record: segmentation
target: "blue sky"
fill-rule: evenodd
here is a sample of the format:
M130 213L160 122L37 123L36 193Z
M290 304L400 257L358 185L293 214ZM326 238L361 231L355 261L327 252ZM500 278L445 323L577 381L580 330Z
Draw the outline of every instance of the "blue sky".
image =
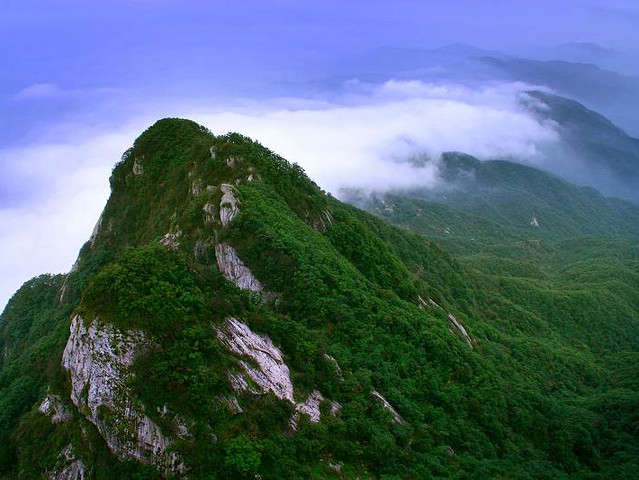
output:
M367 108L377 108L392 120L377 127L400 137L412 125L400 123L407 110L428 125L431 111L462 125L459 130L441 131L437 138L417 134L417 144L426 149L454 148L460 132L475 139L476 154L486 153L489 145L501 152L490 140L506 121L521 126L509 143L515 153L535 157L534 145L552 140L552 133L520 116L512 100L513 85L494 86L474 93L457 86L444 88L406 83L381 87L356 84L355 94L324 95L308 87L316 80L335 75L369 50L389 46L429 49L456 42L524 55L565 42L592 42L614 50L630 69L639 47L639 3L632 1L481 1L314 1L292 0L258 1L119 0L94 2L83 0L2 0L0 16L0 244L0 309L21 283L37 273L68 270L79 247L86 240L108 194L108 176L112 165L140 131L161 116L190 115L220 130L245 129L268 140L271 148L293 156L312 174L331 185L331 179L357 171L365 157L400 148L389 136L388 145L373 144L366 136L349 135L349 143L329 128L339 119L355 131ZM328 136L354 159L345 172L317 169L313 156L303 154L316 146L312 128ZM486 128L478 129L473 119L488 112L491 120Z

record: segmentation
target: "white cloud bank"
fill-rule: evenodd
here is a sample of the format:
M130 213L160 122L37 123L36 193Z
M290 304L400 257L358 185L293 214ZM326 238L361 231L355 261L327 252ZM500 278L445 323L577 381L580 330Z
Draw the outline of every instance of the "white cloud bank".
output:
M13 182L12 175L20 184L37 186L37 193L25 186L24 201L12 206L0 204L0 309L24 280L41 273L68 271L84 241L88 238L108 195L108 179L111 169L122 153L153 119L169 115L191 118L207 126L216 134L236 131L252 137L289 160L300 164L321 187L333 193L346 186L376 189L428 185L437 181L436 166L416 169L401 161L423 152L436 159L444 151L461 151L482 158L512 158L531 163L543 161L543 150L559 140L552 124L539 124L519 103L519 92L529 87L519 84L499 84L477 89L458 86L431 85L415 81L403 82L392 81L378 87L353 83L348 94L334 101L289 99L259 102L249 101L243 106L214 111L206 107L173 109L150 107L143 117L116 130L75 126L64 136L56 126L57 141L0 150L1 183Z
M187 115L212 129L216 133L237 131L256 139L291 161L299 163L319 185L335 194L341 187L352 186L375 189L429 185L436 181L436 170L433 165L425 169L416 169L401 161L409 157L424 153L435 159L445 151L460 151L482 158L510 158L529 163L543 162L543 150L559 140L553 124L540 124L520 105L519 94L526 86L519 84L504 84L473 91L467 87L430 85L415 81L405 82L392 81L361 94L351 96L333 104L320 102L316 105L290 106L284 108L276 104L259 113L249 110L211 114L195 111Z
M130 135L123 133L106 133L83 139L77 142L50 143L0 150L0 161L3 183L18 182L24 190L24 201L0 205L0 309L4 309L5 304L25 280L40 274L64 272L69 270L83 243L88 239L108 196L109 190L109 176L113 165L131 141Z

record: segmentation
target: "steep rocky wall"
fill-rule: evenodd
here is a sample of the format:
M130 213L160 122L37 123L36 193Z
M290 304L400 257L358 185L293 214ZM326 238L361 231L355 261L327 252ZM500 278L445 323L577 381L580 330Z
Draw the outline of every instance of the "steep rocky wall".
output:
M223 243L218 243L215 247L216 260L220 271L228 281L233 282L239 289L246 289L257 292L263 292L263 285L255 278L250 270L244 264L238 256L234 248L230 245Z
M223 327L218 330L218 339L231 351L240 356L238 362L244 372L237 374L231 374L231 383L238 392L247 391L254 393L264 393L271 392L279 399L290 402L296 409L297 413L291 420L291 426L295 428L299 414L307 414L313 422L320 422L320 405L324 399L323 395L318 391L314 391L303 401L296 401L294 388L290 375L290 371L283 358L282 353L272 342L268 337L260 335L252 331L247 325L235 318L229 317ZM336 414L341 406L336 402L331 402L331 411ZM246 377L261 390L253 391ZM246 361L247 356L252 360L252 364Z
M112 452L121 458L129 458L154 465L166 473L180 473L185 471L185 467L176 453L170 450L172 439L164 434L158 426L144 413L144 406L134 398L127 382L134 376L131 368L137 354L149 347L150 343L142 331L123 331L111 324L103 323L96 319L89 322L76 315L71 322L71 333L63 354L63 367L71 373L71 400L78 409L98 430Z

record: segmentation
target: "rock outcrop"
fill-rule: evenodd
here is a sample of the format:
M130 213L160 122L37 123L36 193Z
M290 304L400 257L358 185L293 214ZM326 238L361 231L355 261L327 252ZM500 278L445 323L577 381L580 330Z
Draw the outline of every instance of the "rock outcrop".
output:
M301 402L295 402L294 389L290 375L290 371L283 359L282 353L272 342L268 337L260 335L252 331L247 325L233 317L228 317L223 327L219 329L217 334L220 341L232 352L241 357L237 360L243 372L231 374L230 378L232 386L237 392L248 391L254 394L259 394L271 392L279 399L290 402L295 408L297 412L291 420L291 426L295 428L300 414L307 414L312 422L320 422L320 405L324 400L323 395L317 390L312 392L307 399ZM331 402L331 410L335 415L341 407L337 402ZM252 360L251 364L244 359L247 357Z
M374 399L381 403L383 407L389 411L392 415L393 421L395 423L403 423L404 421L402 417L388 401L386 398L381 395L378 391L374 390L374 391L370 392Z
M159 242L159 243L168 247L175 250L179 247L180 243L180 239L183 234L181 230L178 230L174 232L167 232Z
M256 334L245 324L230 316L226 321L225 327L218 330L218 337L223 344L236 354L250 358L257 364L256 368L243 360L238 361L246 375L265 392L271 391L280 399L294 403L293 386L290 377L290 372L282 357L281 351L273 345L272 341L267 337Z
M68 444L58 456L55 468L46 474L47 478L50 480L84 480L87 476L86 468L82 460L76 458L72 445Z
M200 178L196 178L191 184L191 194L196 197L203 191L204 187L204 183L202 179Z
M469 346L471 348L473 348L473 342L467 331L463 325L452 313L448 313L448 317L452 326L456 329Z
M418 296L418 301L420 309L426 309L430 305L434 306L446 313L449 320L450 326L450 331L453 333L457 332L465 341L469 346L471 348L473 348L474 341L470 336L461 321L456 318L452 313L446 311L438 304L430 298L428 300L429 304L421 297L422 296Z
M300 413L305 414L309 416L311 421L316 423L320 421L321 414L320 411L320 404L324 401L324 397L319 391L315 390L309 396L305 401L300 403L296 404L296 410Z
M333 224L334 220L331 212L329 209L325 209L312 223L312 225L315 230L324 233L328 227Z
M216 260L220 271L228 281L233 282L239 289L246 289L257 292L263 292L263 285L258 281L240 259L232 246L224 243L218 243L215 247Z
M133 174L137 176L138 175L143 175L144 171L142 160L141 158L135 158L133 166Z
M222 184L220 187L222 194L220 205L220 220L223 227L227 228L235 216L239 213L238 202L234 192L234 186L227 184Z
M182 473L186 469L176 453L170 450L172 440L145 414L143 405L135 399L127 383L133 376L132 367L135 357L151 345L143 332L134 330L123 331L111 324L103 323L96 319L89 323L76 314L71 323L71 333L63 354L63 367L71 373L71 400L81 413L94 424L112 452L121 458L128 458L152 464L165 473Z
M49 393L42 402L38 408L39 411L45 415L50 417L51 423L58 423L70 420L73 417L63 403L61 397L57 395Z
M205 224L213 224L216 220L216 209L214 204L208 203L203 206L204 216L204 220Z
M337 377L338 381L343 382L344 380L343 376L342 371L336 359L330 355L326 354L324 354L324 356L325 360L331 364L334 370Z
M95 225L89 240L91 247L93 247L95 243L96 239L101 228L103 222L104 212L102 212L98 220Z

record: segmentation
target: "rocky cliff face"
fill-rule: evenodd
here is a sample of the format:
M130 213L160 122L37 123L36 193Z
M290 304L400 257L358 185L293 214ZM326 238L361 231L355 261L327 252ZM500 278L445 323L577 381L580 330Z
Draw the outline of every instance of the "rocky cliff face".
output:
M215 246L215 251L218 267L220 271L225 277L229 281L241 289L247 289L256 292L262 292L263 288L262 284L254 276L241 260L232 246L224 243L220 243Z
M182 473L187 469L176 453L170 450L173 440L162 432L159 426L144 414L144 406L134 397L128 384L133 375L131 368L136 356L151 345L144 332L134 330L124 331L111 324L101 322L97 319L87 321L76 315L71 322L71 333L63 354L62 365L71 375L71 400L78 409L98 430L112 452L121 458L129 458L155 465L165 473Z
M240 373L230 373L230 379L234 389L240 393L246 391L259 394L271 392L278 398L292 404L298 413L291 419L291 425L295 428L299 414L304 414L309 416L312 422L320 422L320 405L325 399L319 391L314 391L303 401L296 401L294 388L291 379L289 368L284 361L282 353L272 342L268 337L256 334L244 323L230 316L226 321L224 326L218 330L218 337L224 345L239 356L238 363L241 368ZM336 402L331 402L331 410L334 414L339 411L340 405ZM251 363L247 362L244 358L251 359ZM252 385L258 386L256 391Z

